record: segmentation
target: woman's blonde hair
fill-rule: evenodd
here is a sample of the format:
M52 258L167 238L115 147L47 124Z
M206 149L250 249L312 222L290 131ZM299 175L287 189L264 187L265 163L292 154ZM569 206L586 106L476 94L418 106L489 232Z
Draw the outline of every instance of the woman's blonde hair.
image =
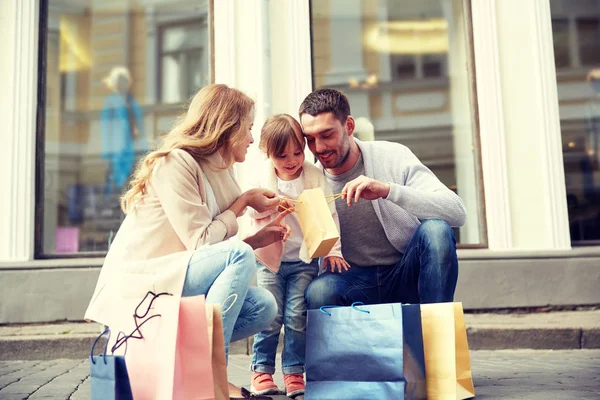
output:
M129 190L121 197L121 208L126 214L147 192L147 186L156 162L177 148L186 151L199 161L215 153L222 148L226 169L235 162L230 150L246 139L243 130L250 124L249 115L254 106L253 100L239 90L231 88L223 84L211 84L198 91L191 101L187 112L180 116L172 130L162 138L162 143L158 149L147 154L138 164L129 185Z
M301 126L297 120L289 114L279 114L269 117L262 127L259 148L269 157L283 153L291 140L296 145L303 151L305 147L305 140L303 135Z

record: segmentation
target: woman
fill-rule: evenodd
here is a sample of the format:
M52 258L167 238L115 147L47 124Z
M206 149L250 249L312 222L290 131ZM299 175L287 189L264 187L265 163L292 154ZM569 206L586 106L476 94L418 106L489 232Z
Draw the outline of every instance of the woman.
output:
M256 269L253 250L284 240L288 229L281 225L281 218L245 240L225 240L238 233L237 219L248 206L260 212L277 209L279 200L275 193L261 188L242 193L232 174L231 166L236 162L244 162L248 148L253 141L251 131L254 116L253 101L241 92L223 85L211 85L199 91L192 100L188 112L164 139L159 149L148 154L139 164L121 204L122 208L127 215L114 240L104 262L95 292L86 313L86 318L110 326L127 317L131 318L132 310L125 306L132 299L141 299L148 290L193 296L205 294L207 302L218 304L227 309L223 316L223 326L227 353L229 343L252 335L268 327L276 315L277 308L275 300L267 290L249 286ZM230 384L231 398L245 398L249 393ZM232 303L226 299L238 299Z

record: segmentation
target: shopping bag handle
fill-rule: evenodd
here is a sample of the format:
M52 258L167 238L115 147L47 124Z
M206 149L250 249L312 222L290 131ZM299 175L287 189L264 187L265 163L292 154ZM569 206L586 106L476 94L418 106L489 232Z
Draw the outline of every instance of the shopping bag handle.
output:
M132 338L137 339L145 339L140 328L146 323L152 319L157 317L161 317L161 314L156 314L149 317L146 317L152 308L153 302L159 297L165 295L172 296L172 294L167 292L162 292L157 294L151 291L148 291L140 303L136 306L133 317L136 328L128 335L123 332L120 332L114 345L112 346L111 351L113 353L123 345L127 343L128 339ZM139 313L139 309L144 303L149 296L153 296L146 311L141 316ZM138 319L142 319L142 318L146 318L142 323L139 323ZM125 354L127 351L127 346L125 349Z
M103 354L102 354L105 365L106 363L106 355L108 347L108 344L110 340L110 336L111 332L109 327L106 327L104 331L96 338L92 346L90 354L90 358L92 363L95 364L94 358L93 353L94 355L94 350L96 345L100 339L102 337L106 334L108 334L105 345L105 348Z
M137 339L145 339L140 329L143 325L152 319L163 316L160 314L156 314L151 316L146 319L139 325L136 318L136 328L128 335L124 334L124 332L120 332L114 345L112 346L111 351L113 353L117 350L124 344L126 345L125 354L127 351L127 342L130 338Z
M370 310L363 310L356 307L360 305L361 305L365 306L363 302L355 302L351 304L351 308L357 311L370 314ZM345 306L321 306L320 309L321 312L330 316L332 315L330 312L326 311L328 309L344 307Z
M172 296L172 294L167 292L163 292L156 294L152 291L148 291L142 300L135 309L134 318L145 318L148 314L152 307L153 302L159 297L165 295ZM138 315L139 311L139 309L144 303L148 297L149 296L153 296L153 297L149 304L147 309L143 315Z

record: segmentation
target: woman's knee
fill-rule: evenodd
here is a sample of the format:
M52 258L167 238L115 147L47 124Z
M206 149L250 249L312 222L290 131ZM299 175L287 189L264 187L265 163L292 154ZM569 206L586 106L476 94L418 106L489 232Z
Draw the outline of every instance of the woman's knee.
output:
M238 279L244 277L250 283L256 272L256 259L252 248L246 243L240 240L230 240L229 256L228 259L227 268L235 268Z

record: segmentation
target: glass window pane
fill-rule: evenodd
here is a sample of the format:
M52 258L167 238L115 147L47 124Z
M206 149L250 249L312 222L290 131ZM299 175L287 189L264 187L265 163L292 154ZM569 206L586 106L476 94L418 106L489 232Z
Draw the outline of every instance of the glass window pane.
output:
M451 189L457 191L466 203L468 214L467 224L456 232L461 244L485 244L485 237L479 175L477 135L473 121L474 105L471 98L474 76L470 68L471 50L468 44L470 11L463 7L463 0L350 0L311 1L313 64L315 88L330 87L341 89L349 98L353 116L361 126L373 126L375 139L399 142L407 146ZM365 139L373 135L357 128L355 136Z
M164 103L182 105L194 91L210 82L211 60L208 27L209 2L179 1L175 10L171 0L112 2L110 7L99 1L65 2L61 0L49 0L47 43L45 148L42 251L43 255L60 255L65 253L106 252L111 237L117 231L124 216L119 207L119 200L140 157L152 148L161 133L168 129L178 114L180 107L165 106Z
M597 66L600 62L600 19L596 17L597 18L581 18L577 19L577 26L581 64L585 66Z
M600 71L600 37L598 33L600 17L600 0L582 2L560 1L553 0L551 4L554 39L562 42L564 48L561 54L555 54L557 66L565 64L557 59L564 53L578 54L582 67L569 64L557 73L557 78L564 165L571 240L573 244L583 244L587 242L600 241ZM564 41L564 21L569 16L573 22L572 41Z
M553 40L554 44L555 64L557 69L568 67L571 65L569 43L569 24L568 19L564 18L552 19Z
M206 28L200 23L192 25L184 26L174 26L168 29L165 29L162 40L163 40L163 52L168 52L179 51L194 48L201 48L203 43L200 40Z

